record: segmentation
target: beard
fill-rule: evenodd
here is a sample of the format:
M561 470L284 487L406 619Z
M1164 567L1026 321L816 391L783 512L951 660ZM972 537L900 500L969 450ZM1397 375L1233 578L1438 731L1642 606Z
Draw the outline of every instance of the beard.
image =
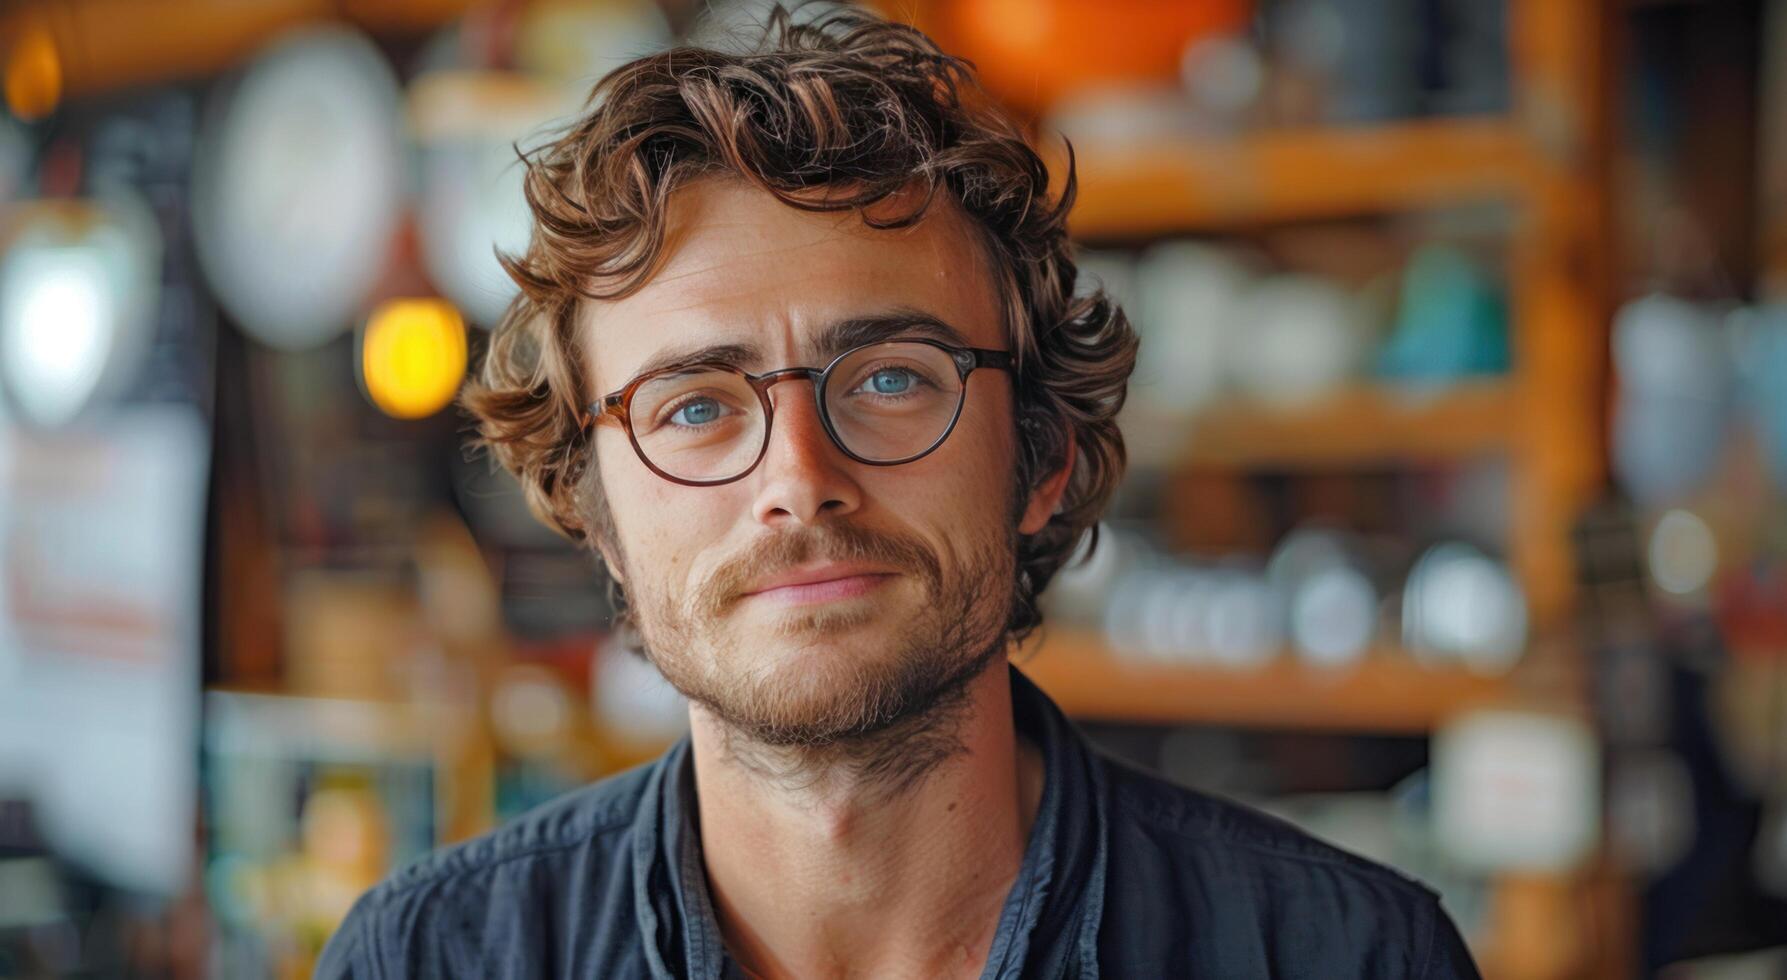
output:
M630 590L629 601L646 656L676 689L717 718L727 730L761 747L793 751L808 767L849 756L873 769L891 764L870 749L878 743L899 743L906 760L894 767L911 776L956 748L946 723L966 705L969 686L1001 652L1016 583L1015 519L940 556L918 538L841 523L816 525L774 535L721 563L681 600L653 588ZM780 611L772 624L727 623L753 583L804 563L822 561L869 563L901 572L900 581L917 585L919 602L893 618L879 602ZM894 619L886 627L864 629L879 617Z

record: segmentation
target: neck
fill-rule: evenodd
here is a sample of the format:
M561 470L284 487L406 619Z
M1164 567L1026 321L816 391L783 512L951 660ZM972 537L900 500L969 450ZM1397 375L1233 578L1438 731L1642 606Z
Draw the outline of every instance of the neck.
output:
M988 954L1004 899L1018 870L1042 794L1041 752L1015 735L1006 657L998 656L967 685L962 698L879 734L870 742L814 748L771 747L748 741L697 706L690 713L702 847L716 911L732 957L751 974L764 977L977 976Z

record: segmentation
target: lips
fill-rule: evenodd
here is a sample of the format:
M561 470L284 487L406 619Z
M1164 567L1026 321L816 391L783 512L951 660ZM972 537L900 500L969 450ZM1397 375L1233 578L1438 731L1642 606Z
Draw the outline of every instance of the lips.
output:
M833 589L847 587L860 579L869 579L860 585L879 585L879 579L888 578L896 573L875 565L855 565L839 562L828 562L823 565L805 565L759 581L745 591L745 596L760 596L766 592L813 592L829 585L836 585Z

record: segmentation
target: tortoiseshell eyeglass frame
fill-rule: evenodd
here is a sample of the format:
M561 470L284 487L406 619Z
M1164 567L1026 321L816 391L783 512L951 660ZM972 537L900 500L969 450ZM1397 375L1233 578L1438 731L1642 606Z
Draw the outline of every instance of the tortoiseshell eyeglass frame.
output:
M760 463L767 450L774 420L774 405L769 396L770 387L786 380L803 379L811 381L818 417L831 442L850 460L872 466L893 466L913 462L935 451L954 430L965 403L968 377L975 369L985 368L1014 372L1014 362L1009 351L958 346L928 338L892 338L854 347L837 355L823 368L791 367L754 375L730 364L698 361L669 367L637 376L620 389L589 404L591 422L623 426L638 459L658 477L683 486L715 486L734 482L749 475ZM956 368L962 386L949 422L935 440L921 450L901 459L881 460L864 457L849 449L837 431L826 406L825 391L836 366L867 349L894 344L923 344L945 352ZM654 463L640 446L633 427L630 409L634 394L646 383L661 376L698 369L728 372L742 378L753 389L763 409L765 421L759 448L751 463L736 475L708 480L691 480L667 472Z

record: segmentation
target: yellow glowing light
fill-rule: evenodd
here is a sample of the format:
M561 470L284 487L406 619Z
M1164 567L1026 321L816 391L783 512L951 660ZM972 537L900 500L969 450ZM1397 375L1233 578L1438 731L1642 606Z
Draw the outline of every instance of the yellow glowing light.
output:
M38 25L30 25L16 40L6 55L4 70L4 93L9 108L21 119L29 121L48 115L61 100L63 83L62 66L55 40L48 30Z
M384 412L397 418L418 419L434 414L451 402L459 387L466 369L467 349L464 321L456 308L445 300L413 298L388 301L375 309L368 321L362 346L362 375L368 397Z

